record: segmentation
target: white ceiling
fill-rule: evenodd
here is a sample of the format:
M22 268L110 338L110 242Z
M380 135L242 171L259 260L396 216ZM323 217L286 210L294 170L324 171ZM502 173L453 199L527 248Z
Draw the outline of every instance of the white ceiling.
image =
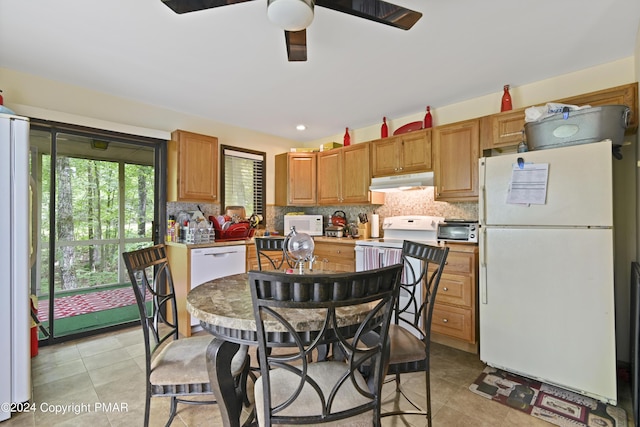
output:
M283 31L271 24L266 18L266 0L258 0L179 15L157 0L0 0L0 66L245 128L300 141L309 141L344 132L344 127L359 128L381 123L382 116L397 118L423 111L427 103L434 108L500 91L504 83L517 86L631 56L634 50L640 17L640 0L386 0L423 13L422 17L409 32L316 6L314 21L307 30L308 62L287 63ZM294 130L297 123L305 123L309 129L303 133Z

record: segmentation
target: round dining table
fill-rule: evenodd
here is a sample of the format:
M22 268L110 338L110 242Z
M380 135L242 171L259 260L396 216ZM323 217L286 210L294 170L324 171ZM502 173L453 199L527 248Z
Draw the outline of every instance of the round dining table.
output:
M211 384L219 405L224 427L239 427L244 397L236 395L234 381L231 372L231 361L241 345L258 345L256 328L248 272L215 279L197 286L188 293L186 303L187 311L200 321L201 326L215 337L207 350L207 359ZM297 332L311 332L319 330L325 318L322 311L298 309L288 309L283 314L288 321ZM342 333L353 333L371 309L373 305L365 304L360 306L339 308L339 312ZM265 323L269 346L293 346L294 342L290 332L286 331L278 321L271 324Z

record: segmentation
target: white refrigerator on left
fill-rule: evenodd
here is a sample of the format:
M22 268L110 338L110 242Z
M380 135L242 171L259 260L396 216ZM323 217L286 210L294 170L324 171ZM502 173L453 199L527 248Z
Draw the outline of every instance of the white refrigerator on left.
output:
M27 118L4 114L0 114L0 196L0 223L4 227L2 250L0 257L0 404L0 421L10 418L12 410L5 403L22 403L31 399L30 325L29 256L29 122Z

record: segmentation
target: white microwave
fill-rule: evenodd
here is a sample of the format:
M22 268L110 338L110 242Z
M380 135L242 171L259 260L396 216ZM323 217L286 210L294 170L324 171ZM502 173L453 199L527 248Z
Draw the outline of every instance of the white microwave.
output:
M284 215L284 235L286 236L290 231L292 226L296 228L296 232L308 234L312 236L319 236L323 235L323 215Z

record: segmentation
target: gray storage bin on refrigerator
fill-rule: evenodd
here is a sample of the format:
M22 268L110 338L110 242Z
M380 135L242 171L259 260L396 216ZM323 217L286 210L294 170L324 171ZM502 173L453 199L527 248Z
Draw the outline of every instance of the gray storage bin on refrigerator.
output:
M559 113L539 121L525 124L525 133L529 150L537 150L589 143L610 139L615 153L622 144L625 130L628 126L631 109L624 105L607 105L562 113Z

